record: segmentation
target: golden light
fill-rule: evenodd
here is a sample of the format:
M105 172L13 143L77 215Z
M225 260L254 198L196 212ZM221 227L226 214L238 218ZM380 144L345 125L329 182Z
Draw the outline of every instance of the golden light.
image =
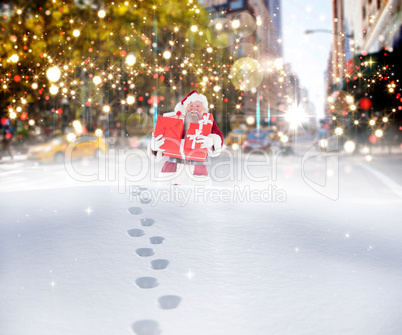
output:
M17 54L13 54L10 58L10 61L14 63L17 63L19 60L19 56Z
M295 129L297 128L297 126L306 121L307 121L307 115L303 107L302 106L295 103L293 103L289 108L285 114L285 120L290 123L291 127Z
M56 82L60 79L61 75L61 72L57 66L56 66L49 68L46 73L47 78L52 82Z
M366 155L365 159L366 159L367 162L371 162L372 160L372 156L370 155Z
M353 99L354 100L352 96L348 95L347 97L346 95L346 102L349 104L353 103Z
M208 53L212 53L213 51L212 47L208 47L207 50Z
M388 122L388 118L386 117L384 117L383 120L384 123Z
M199 28L195 25L194 24L191 28L192 33L193 32L196 32L198 29Z
M106 12L103 10L99 10L98 15L99 18L104 18L106 16Z
M354 111L356 110L356 106L355 105L351 105L350 108L353 112Z
M247 124L250 125L254 124L255 123L255 119L253 115L252 117L251 115L247 117L246 120Z
M341 127L337 127L335 130L335 134L339 136L341 136L343 133L343 129Z
M132 104L135 102L135 97L131 95L127 96L127 104L131 105Z
M93 82L95 85L99 85L102 81L101 77L99 76L94 76L93 78Z
M221 89L219 86L214 86L214 91L217 92Z
M370 120L369 123L372 127L373 126L375 125L375 120Z
M207 82L208 81L208 77L204 76L203 79L204 82Z
M56 95L58 92L58 87L54 85L51 85L51 88L50 86L49 91L52 95Z
M98 128L98 129L95 130L95 134L97 137L101 137L103 135L103 131L102 130Z
M280 141L283 143L287 143L289 140L288 136L287 135L283 135L280 137Z
M81 134L83 130L81 123L79 120L74 120L72 124L76 132L76 133Z
M262 24L262 18L259 16L257 16L257 18L256 22L257 26L263 25Z
M327 99L329 103L332 103L333 101L333 97L329 96Z
M68 89L67 88L63 88L62 91L63 93L67 93Z
M68 143L69 142L71 142L75 140L76 139L76 135L75 134L70 132L67 136Z
M21 102L22 104L26 104L27 101L23 98L21 98Z
M106 113L110 112L110 107L107 105L106 104L103 108L103 111Z
M35 124L35 120L31 119L28 121L28 123L30 126L34 126Z
M129 54L128 56L127 54L126 61L127 65L129 66L133 66L136 62L136 58L133 54Z
M276 58L274 62L274 66L279 70L283 68L283 59L281 58Z
M236 151L240 148L239 147L238 143L233 143L232 145L232 149Z
M239 28L240 26L240 21L237 19L236 19L232 21L232 28L235 29Z
M319 142L321 148L326 148L328 145L328 141L325 139L321 139Z
M79 37L80 35L80 30L76 29L74 30L73 31L73 36L75 37Z
M14 111L11 111L9 114L10 119L15 119L17 115Z
M354 124L357 125L359 124L359 121L358 120L354 120Z
M22 110L22 109L19 105L16 109L17 112L21 112Z
M381 138L383 135L383 131L381 129L377 129L375 132L375 136L378 138Z
M217 23L215 26L218 31L222 29L223 27L224 26L220 23Z
M345 151L350 154L354 152L356 147L354 142L350 140L349 140L345 142L344 147Z
M170 51L166 51L163 53L163 57L166 59L170 59L171 57L171 52Z

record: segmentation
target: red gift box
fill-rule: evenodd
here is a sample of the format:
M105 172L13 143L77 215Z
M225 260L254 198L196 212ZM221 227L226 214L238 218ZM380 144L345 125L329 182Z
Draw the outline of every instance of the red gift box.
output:
M157 121L154 132L154 136L156 137L162 134L165 141L161 148L165 150L164 155L173 157L177 157L182 158L182 155L180 153L180 148L183 132L183 128L184 126L182 118L177 119L177 118L158 116Z
M161 148L165 150L164 153L165 156L175 157L190 160L205 161L207 157L207 148L202 148L201 150L202 137L210 134L212 129L213 119L213 115L209 113L204 113L201 120L197 123L191 123L187 135L185 139L182 139L184 127L183 115L179 115L176 113L168 113L163 116L158 116L154 132L154 136L156 137L162 134L165 141Z
M212 114L210 113L204 113L202 116L202 118L198 123L202 128L203 133L205 136L210 134L212 130L212 127L214 119Z
M203 133L203 129L200 129L200 125L196 123L191 123L189 128L185 139L184 150L185 155L186 159L190 160L205 161L207 156L207 148L201 148L202 141L202 137L207 135Z

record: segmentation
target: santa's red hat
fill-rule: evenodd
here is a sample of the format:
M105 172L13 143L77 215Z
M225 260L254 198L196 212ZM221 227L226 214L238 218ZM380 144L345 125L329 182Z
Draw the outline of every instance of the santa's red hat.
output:
M187 107L189 103L199 101L202 103L203 107L203 113L208 113L209 110L207 98L202 94L200 94L196 91L194 90L188 94L184 99L175 106L175 113L179 112L185 115L187 111Z

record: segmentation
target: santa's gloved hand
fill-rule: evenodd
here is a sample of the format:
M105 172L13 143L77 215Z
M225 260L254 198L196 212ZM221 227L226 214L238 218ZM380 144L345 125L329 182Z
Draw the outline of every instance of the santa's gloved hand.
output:
M214 143L212 138L208 136L200 135L199 138L200 138L201 148L210 148L212 147Z
M163 136L162 134L158 135L155 139L153 132L152 135L150 146L152 151L164 151L166 150L159 148L164 144L165 140L162 136Z

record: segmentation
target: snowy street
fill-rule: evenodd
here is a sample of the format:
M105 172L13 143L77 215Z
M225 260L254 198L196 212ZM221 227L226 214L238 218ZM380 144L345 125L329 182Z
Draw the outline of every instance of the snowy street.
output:
M399 334L402 329L402 276L400 261L402 256L401 195L398 180L385 170L389 160L397 160L399 155L378 157L368 164L362 156L350 157L338 152L331 162L320 156L310 159L301 167L303 156L278 156L276 163L251 167L248 175L236 172L245 165L244 159L234 159L235 181L215 181L208 185L161 185L148 178L135 182L129 180L123 192L118 184L122 179L116 175L114 180L87 182L75 180L67 173L64 165L36 164L25 161L0 165L2 221L0 227L0 335L50 334L134 334L143 335L166 334L217 334ZM92 159L74 162L75 170L87 176L99 169L98 161ZM229 155L224 154L211 165L222 178L229 166L223 164ZM124 163L133 176L138 168L139 160L126 155ZM114 159L108 163L108 175L123 159ZM264 157L257 155L252 162L262 162ZM265 177L270 180L262 182L255 179Z

